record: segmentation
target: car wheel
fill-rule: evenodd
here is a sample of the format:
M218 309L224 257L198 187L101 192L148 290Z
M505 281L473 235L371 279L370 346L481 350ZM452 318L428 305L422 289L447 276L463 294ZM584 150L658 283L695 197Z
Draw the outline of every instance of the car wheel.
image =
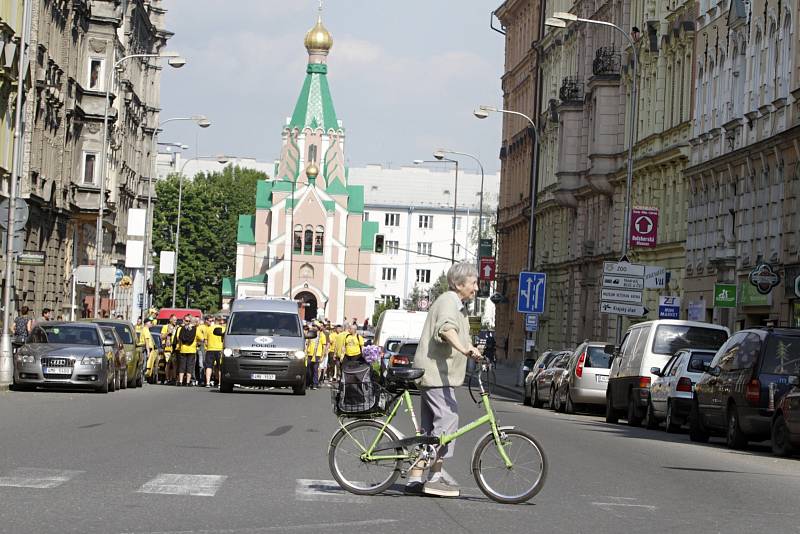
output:
M219 390L223 393L232 393L233 391L234 384L231 382L225 381L223 380L220 384Z
M96 390L97 393L105 394L109 393L110 390L108 378L106 381L99 387Z
M528 390L527 386L523 386L524 388L523 405L526 406L531 406L532 402L531 396L528 394Z
M134 383L134 387L139 388L143 387L144 379L144 369L140 369L136 379Z
M676 423L674 419L673 409L671 400L668 400L667 404L667 408L665 420L665 428L666 432L671 433L676 433L680 431L681 425Z
M709 440L709 435L702 422L697 401L695 400L692 405L689 418L689 437L692 442L703 443L707 443Z
M532 399L531 403L534 408L541 408L543 404L542 400L539 397L538 391L538 387L535 383L532 389Z
M658 428L658 422L654 413L652 402L648 400L647 412L646 413L645 424L646 428L650 430L654 430Z
M728 409L727 418L728 422L728 426L726 434L726 443L729 448L734 449L744 449L747 445L748 441L739 424L738 411L734 405L730 405Z
M609 424L618 424L619 418L617 412L614 410L612 402L610 393L608 393L606 397L606 405L605 422Z
M306 390L305 383L304 381L303 383L299 385L293 386L292 391L293 389L293 394L296 395L301 396L306 394Z
M566 399L564 405L564 409L565 413L570 414L575 414L575 407L571 397L571 393L569 389L567 389L566 394Z
M772 424L771 435L772 450L775 455L786 457L794 455L796 451L795 447L791 444L789 431L784 418L782 414L778 414Z
M558 407L559 405L554 386L551 386L550 391L549 401L549 405L550 409L557 411L559 411Z
M118 373L116 368L115 367L112 373L112 379L110 384L109 385L109 392L113 392L117 390L118 378Z
M628 406L626 419L629 426L635 427L639 427L642 422L642 416L638 412L637 408L634 401L634 398L629 394Z
M128 382L127 367L126 365L120 377L120 383L119 388L120 390L127 389L128 387Z

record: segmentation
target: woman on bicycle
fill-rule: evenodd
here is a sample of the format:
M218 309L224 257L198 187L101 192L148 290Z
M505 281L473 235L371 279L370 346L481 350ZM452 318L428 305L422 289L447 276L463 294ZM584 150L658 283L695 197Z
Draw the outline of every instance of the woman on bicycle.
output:
M471 344L470 338L467 303L475 297L478 287L477 283L478 273L473 263L459 263L451 267L447 274L449 290L438 297L431 305L414 359L414 367L425 369L425 374L418 381L421 399L421 427L428 435L437 436L447 433L453 433L458 427L458 405L455 395L455 388L464 382L467 358L481 359L481 352ZM422 484L423 469L417 468L410 470L405 493L457 497L460 493L457 486L442 478L443 459L453 456L453 443L440 447L435 462L429 466L428 481Z

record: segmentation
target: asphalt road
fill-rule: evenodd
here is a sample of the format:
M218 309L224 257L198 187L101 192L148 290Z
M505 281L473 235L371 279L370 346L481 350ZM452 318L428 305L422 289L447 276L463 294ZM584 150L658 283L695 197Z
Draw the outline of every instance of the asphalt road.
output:
M544 490L527 505L499 505L482 496L469 472L467 457L480 433L464 437L457 445L455 457L445 468L462 485L462 498L405 497L395 488L378 497L361 497L342 492L333 481L327 465L327 444L336 427L327 387L297 398L284 391L239 390L230 396L213 390L152 386L105 395L70 392L0 392L0 533L203 533L254 534L272 532L592 532L800 532L800 461L773 458L765 445L742 452L727 451L721 443L703 446L690 443L687 436L607 425L595 416L568 416L497 398L495 404L501 423L529 430L539 438L548 456L551 468ZM463 391L460 397L463 422L481 414Z

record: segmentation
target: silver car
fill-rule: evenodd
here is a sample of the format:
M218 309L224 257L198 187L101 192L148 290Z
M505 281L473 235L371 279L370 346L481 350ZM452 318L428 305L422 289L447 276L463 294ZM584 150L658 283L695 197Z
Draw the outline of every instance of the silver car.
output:
M605 342L584 342L572 354L557 386L556 398L553 403L555 410L568 413L574 413L577 407L584 405L605 405L606 391L608 383L609 370L613 360L613 355L605 352Z
M34 327L25 344L18 349L14 356L14 387L19 390L40 387L77 387L97 390L106 394L113 385L116 374L114 348L105 338L97 325L92 323L48 322Z
M683 424L687 422L692 403L694 386L701 378L705 369L715 356L716 352L707 350L683 349L675 353L662 370L655 367L649 370L657 378L651 383L647 413L647 427L651 429L657 428L663 420L667 432L678 432Z
M532 398L531 402L533 407L541 407L543 403L547 402L552 409L555 397L556 386L565 370L572 352L573 351L560 351L553 359L548 367L539 373L536 377L533 382Z

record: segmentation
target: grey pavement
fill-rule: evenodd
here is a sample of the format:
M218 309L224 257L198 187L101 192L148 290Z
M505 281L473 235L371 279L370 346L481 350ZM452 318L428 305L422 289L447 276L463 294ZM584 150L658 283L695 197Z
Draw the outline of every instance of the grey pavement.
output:
M612 533L632 531L683 532L799 532L800 462L775 458L761 444L744 451L729 451L716 439L709 445L691 444L686 436L606 424L597 416L565 415L523 406L499 395L494 404L501 423L528 430L539 438L548 456L550 468L544 490L527 505L498 505L480 494L469 470L468 456L481 431L461 438L446 470L463 485L463 497L453 499L402 496L399 485L377 498L352 495L337 488L327 467L327 443L337 427L327 387L299 398L282 391L242 390L228 396L212 390L153 386L106 395L72 392L4 392L0 396L0 533L228 533L348 531L353 532L563 532ZM458 391L463 423L482 414L463 389Z

